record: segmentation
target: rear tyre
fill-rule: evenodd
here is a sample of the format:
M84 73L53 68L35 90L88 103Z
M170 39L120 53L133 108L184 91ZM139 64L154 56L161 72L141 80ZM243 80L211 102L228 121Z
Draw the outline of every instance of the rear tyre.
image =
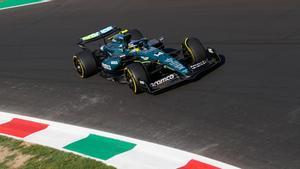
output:
M127 80L129 86L132 90L134 94L138 94L146 91L146 87L144 87L148 84L149 80L146 69L144 67L141 63L130 63L125 69L125 76Z
M189 37L191 38L186 38L182 44L182 49L183 53L186 58L187 63L190 65L192 65L199 62L204 60L207 59L205 47L203 45L197 38Z
M131 40L138 40L144 38L143 34L137 29L132 29L128 31L128 34L132 35L131 36Z
M75 67L76 72L77 71L81 78L87 78L97 73L97 64L95 59L93 55L90 51L85 50L81 52L80 52L74 56L73 57L73 63Z

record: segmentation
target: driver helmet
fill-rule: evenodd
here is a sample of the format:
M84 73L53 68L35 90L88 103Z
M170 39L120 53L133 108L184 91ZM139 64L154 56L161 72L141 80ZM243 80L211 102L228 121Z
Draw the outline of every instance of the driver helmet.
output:
M112 41L113 42L118 43L123 47L127 47L129 42L130 36L128 35L121 34L117 34L113 36Z
M126 40L124 40L124 35L120 34L117 34L113 36L112 41L115 42L122 43Z

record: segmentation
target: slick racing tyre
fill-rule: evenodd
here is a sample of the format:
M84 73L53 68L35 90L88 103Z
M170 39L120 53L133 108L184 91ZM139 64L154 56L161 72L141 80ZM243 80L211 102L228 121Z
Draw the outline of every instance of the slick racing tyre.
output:
M80 52L74 56L73 57L73 63L75 67L75 69L79 74L81 78L87 78L97 73L97 64L95 59L93 55L90 51L86 50L81 52Z
M205 60L207 58L206 53L206 51L204 47L200 41L196 38L190 37L191 38L186 38L182 44L182 49L183 53L186 58L187 63L190 65L192 65L201 61Z
M143 34L137 29L132 29L128 31L128 34L132 35L131 36L131 40L138 40L144 38Z
M130 63L125 69L125 76L127 80L129 86L132 90L134 94L136 94L144 92L146 89L146 83L147 85L149 81L146 69L144 67L141 63Z

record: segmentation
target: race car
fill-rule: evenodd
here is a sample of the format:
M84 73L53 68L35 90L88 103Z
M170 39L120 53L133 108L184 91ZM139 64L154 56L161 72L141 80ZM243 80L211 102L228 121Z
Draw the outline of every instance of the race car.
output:
M128 84L134 94L145 92L155 93L185 81L193 80L200 75L220 65L223 61L223 55L217 54L216 50L212 48L205 48L200 41L196 38L191 37L185 38L181 45L181 49L166 48L164 42L164 38L151 39L145 38L141 32L137 29L125 29L113 26L109 26L101 30L83 37L79 39L78 46L83 50L73 56L73 62L75 69L79 74L81 78L87 78L98 73L107 79L118 82ZM96 45L96 49L92 49L86 45L93 42L101 42Z

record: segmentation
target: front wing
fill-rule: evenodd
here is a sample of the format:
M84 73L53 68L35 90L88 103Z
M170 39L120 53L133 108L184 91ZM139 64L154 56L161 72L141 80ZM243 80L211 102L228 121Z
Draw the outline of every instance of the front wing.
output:
M192 70L191 75L184 77L181 76L176 73L173 73L166 76L158 80L147 85L147 89L149 93L153 93L153 94L170 88L178 85L184 82L192 81L209 72L220 65L224 62L224 56L214 53L210 55L214 55L214 59L210 59L204 60L195 64L191 65L190 68Z

